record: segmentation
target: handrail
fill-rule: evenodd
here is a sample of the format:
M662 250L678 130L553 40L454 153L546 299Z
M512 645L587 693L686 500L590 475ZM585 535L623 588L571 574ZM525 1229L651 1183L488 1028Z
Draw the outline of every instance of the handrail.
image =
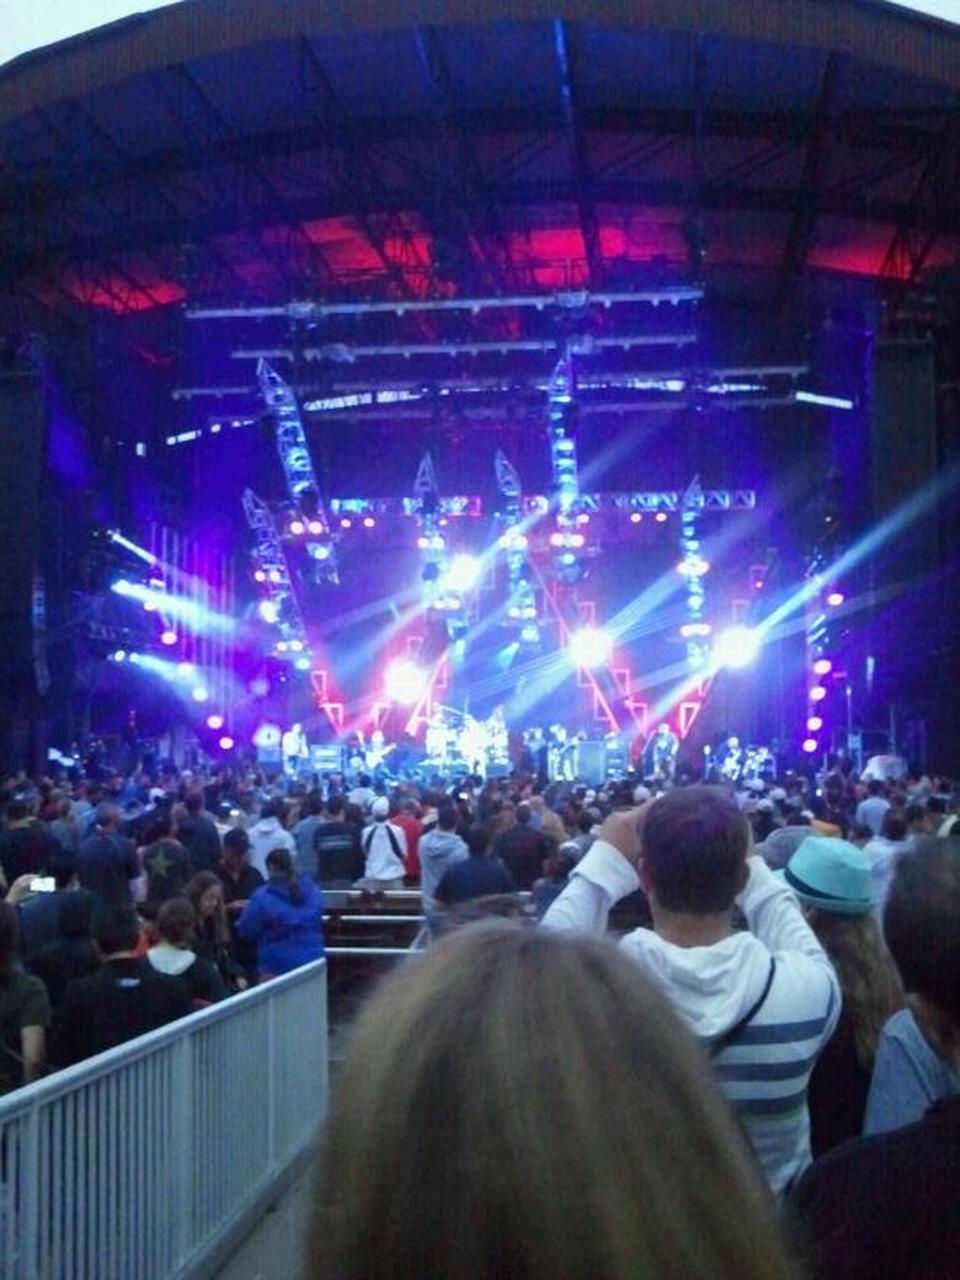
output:
M179 1040L193 1029L233 1017L242 1004L255 1004L270 998L286 987L301 985L305 977L324 968L324 960L318 960L307 966L250 988L119 1045L72 1065L62 1068L28 1085L0 1097L0 1125L11 1115L66 1092L107 1071L148 1056L160 1048Z
M327 1101L326 960L320 960L75 1065L0 1099L0 1280L190 1280L211 1274L274 1200L311 1151ZM245 1106L237 1106L237 1081L243 1082Z

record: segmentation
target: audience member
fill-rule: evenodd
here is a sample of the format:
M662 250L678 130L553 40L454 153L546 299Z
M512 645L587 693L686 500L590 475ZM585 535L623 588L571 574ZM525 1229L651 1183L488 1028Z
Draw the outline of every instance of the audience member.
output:
M435 890L434 897L439 904L448 909L460 904L480 898L516 893L516 886L512 876L499 858L489 856L492 839L491 830L487 824L475 824L468 829L463 838L468 852L467 859L456 862L447 869Z
M864 1133L871 1134L886 1132L919 1121L934 1102L960 1092L960 845L930 836L896 864L883 918L884 935L909 997L909 1007L893 1015L881 1034L866 1110Z
M571 842L563 845L545 860L543 866L543 876L533 884L531 897L533 906L537 919L541 919L551 905L567 885L570 873L577 860L573 854L576 846Z
M187 993L192 1007L199 1008L226 997L227 989L219 970L210 962L202 958L192 949L198 922L193 906L187 897L174 897L162 902L154 924L159 939L147 952L147 960L157 972L175 979Z
M204 798L202 792L195 790L188 793L184 802L184 813L180 816L177 827L178 840L188 853L191 866L195 872L212 870L219 860L221 852L221 838L214 821L204 810Z
M101 919L97 931L97 939L104 963L98 970L69 983L54 1022L56 1062L65 1066L106 1050L185 1015L191 1011L190 997L182 986L169 977L158 973L143 955L138 954L141 938L140 921L134 906L108 908Z
M133 842L118 833L122 811L111 802L105 801L99 804L93 814L93 824L91 832L79 845L77 857L79 879L82 887L96 894L105 906L123 906L131 902L135 884L141 877L141 865Z
M416 800L410 797L403 797L398 804L396 813L392 817L391 821L404 832L407 848L405 860L406 878L417 882L421 877L421 862L419 850L419 843L425 828L417 815L419 807Z
M882 1077L881 1090L892 1106L884 1106L882 1132L843 1144L813 1165L789 1197L788 1208L810 1280L947 1280L958 1275L957 1242L960 1238L960 1097L956 1086L960 1047L960 845L932 838L922 842L896 868L884 916L884 931L918 1015L915 1024L923 1053L933 1054L947 1072L940 1084L954 1083L941 1091L930 1078L926 1056L917 1057L917 1042L907 1038L880 1045L875 1075Z
M41 1078L45 1070L47 1057L47 1033L50 1023L50 1009L48 995L43 983L38 977L26 974L18 963L18 924L16 909L6 902L0 902L0 1095Z
M882 912L890 881L898 858L912 848L912 842L908 835L908 824L903 810L890 807L882 816L879 834L874 835L864 846L864 852L870 861L873 886L873 894L875 910L878 920Z
M292 832L296 848L296 865L299 873L317 880L317 853L315 840L317 831L323 824L323 801L319 792L315 790L306 795L300 819L293 827Z
M236 926L239 937L257 946L257 957L261 981L283 974L323 956L322 920L324 907L322 891L307 877L298 876L289 850L281 848L270 852L266 859L268 882L254 892Z
M34 807L27 799L14 797L6 805L6 826L0 833L0 871L7 885L26 875L42 875L51 856L58 852L60 847L47 831L46 824L37 820Z
M809 1089L812 1152L815 1157L862 1131L865 1106L879 1037L885 1023L904 1003L899 975L885 947L872 912L870 859L857 847L839 839L811 836L799 847L782 874L804 907L807 919L833 963L839 982L843 1001L839 1021L814 1068Z
M143 869L146 875L146 900L154 911L169 898L182 896L193 869L189 853L177 837L177 826L173 811L166 809L158 809L148 837L149 842L142 852Z
M621 940L622 947L661 989L710 1054L718 1080L745 1127L773 1190L779 1195L811 1161L806 1093L812 1067L838 1020L841 994L831 963L802 914L794 894L751 851L749 826L734 798L721 788L694 786L672 790L640 809L613 814L607 819L593 848L573 871L569 884L544 917L544 925L556 929L602 931L612 905L641 886L649 897L654 929L635 929ZM749 930L733 931L733 906L741 909Z
M90 904L91 916L95 900L94 895L88 890L81 889L79 885L78 864L75 856L61 849L49 858L46 870L54 885L53 892L35 892L18 904L21 956L29 969L32 957L41 949L56 941L62 936L61 921L62 906L72 897L80 897Z
M855 813L855 821L870 828L874 835L879 835L884 815L891 806L886 796L885 784L877 780L871 780L868 784L868 794L857 806Z
M459 820L459 812L453 804L446 804L440 807L436 828L422 836L420 841L421 893L424 911L429 911L433 909L437 887L448 869L468 857L468 849L464 840L456 833Z
M515 808L515 823L498 836L493 845L494 856L499 858L509 871L518 889L529 890L535 881L542 873L543 862L556 846L542 832L535 830L531 824L532 812L529 804L522 802Z
M284 828L285 806L283 799L276 796L266 802L261 811L261 817L249 830L249 858L251 866L266 878L267 874L266 856L274 849L286 849L294 857L297 847L293 835Z
M47 990L52 1010L57 1011L69 982L99 968L101 963L100 952L94 940L95 914L95 898L91 894L77 892L65 896L59 912L58 930L53 940L39 950L31 957L28 967L33 974L42 980Z
M388 821L389 803L386 797L378 797L373 803L371 810L372 822L363 833L361 843L365 860L364 873L354 886L370 893L380 893L401 888L406 871L405 862L407 853L406 836L401 828Z
M328 798L325 807L325 821L318 826L314 834L316 871L315 879L323 886L329 888L350 888L364 873L364 856L361 844L361 828L359 822L350 819L342 795L334 794Z
M454 935L384 980L356 1023L328 1116L304 1275L311 1280L392 1280L396 1277L533 1278L540 1280L609 1280L653 1276L666 1280L785 1280L793 1274L763 1183L696 1047L656 992L603 941L565 939L512 925L488 922Z
M228 991L243 990L247 985L243 965L235 954L230 924L225 905L223 884L215 873L204 871L193 877L187 886L186 895L196 914L196 925L192 947L196 954L216 968Z

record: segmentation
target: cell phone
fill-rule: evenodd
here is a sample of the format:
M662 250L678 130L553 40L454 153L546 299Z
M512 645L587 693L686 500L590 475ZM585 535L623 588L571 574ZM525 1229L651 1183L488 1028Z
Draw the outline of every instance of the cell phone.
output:
M55 881L54 877L34 877L30 883L30 891L38 893L46 893L55 891Z

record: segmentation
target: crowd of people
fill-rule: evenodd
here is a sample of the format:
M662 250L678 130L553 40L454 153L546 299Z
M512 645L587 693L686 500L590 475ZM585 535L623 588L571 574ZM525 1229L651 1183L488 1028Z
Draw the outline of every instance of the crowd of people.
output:
M194 773L6 780L0 858L0 1092L11 1089L323 955L324 890L357 889L374 903L393 891L419 892L431 946L375 993L358 1020L324 1146L311 1275L647 1275L638 1258L666 1276L837 1275L950 1276L960 1154L960 837L957 788L948 779L912 776L898 783L860 782L847 770L737 788L622 778L597 788L517 777L431 786L366 777L270 778L255 771ZM408 1196L433 1186L446 1207L434 1232ZM490 1207L472 1234L452 1209L472 1195Z

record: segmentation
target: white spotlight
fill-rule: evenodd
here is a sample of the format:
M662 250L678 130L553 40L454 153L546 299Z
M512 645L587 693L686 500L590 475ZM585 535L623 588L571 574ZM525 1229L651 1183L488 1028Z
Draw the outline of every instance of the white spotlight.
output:
M389 699L402 705L412 705L417 702L426 690L428 678L426 671L410 659L399 658L391 661L385 670L385 691Z
M609 660L613 647L612 637L606 632L599 628L587 626L572 634L569 640L568 649L572 659L580 667L592 668L601 666Z
M759 652L761 640L757 631L745 626L734 626L720 635L713 647L713 661L715 668L726 667L736 669L745 668L754 662Z
M461 593L469 592L478 582L482 569L481 561L475 556L468 554L457 554L451 561L444 575L444 582L448 589L454 592Z

